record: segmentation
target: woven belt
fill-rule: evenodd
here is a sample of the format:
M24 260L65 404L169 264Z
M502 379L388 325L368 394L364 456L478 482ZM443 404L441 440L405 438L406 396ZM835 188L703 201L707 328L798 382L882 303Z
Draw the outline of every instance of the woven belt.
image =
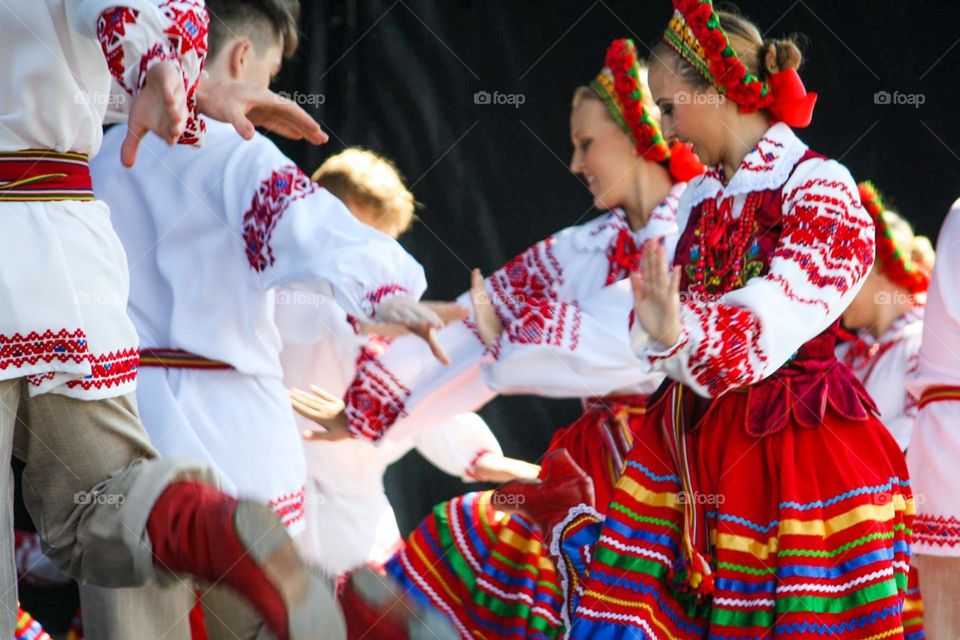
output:
M25 150L9 152L0 152L0 202L27 202L72 200L89 201L94 200L91 175L89 170L88 157L84 154L69 152L58 152L47 150Z
M159 367L175 369L198 369L221 370L234 368L229 364L224 362L208 359L186 351L174 349L147 348L149 349L141 349L140 362L140 367Z
M918 404L918 409L927 405L935 402L951 400L960 400L960 386L939 385L928 387L924 390Z

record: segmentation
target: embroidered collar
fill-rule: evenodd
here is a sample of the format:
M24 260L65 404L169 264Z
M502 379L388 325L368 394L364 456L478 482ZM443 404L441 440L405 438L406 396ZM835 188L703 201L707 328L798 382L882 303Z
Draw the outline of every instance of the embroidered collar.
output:
M615 241L621 230L629 230L638 246L652 238L674 236L678 231L676 214L681 196L686 188L687 183L676 183L671 188L664 200L653 209L646 225L637 231L631 230L624 210L620 208L612 209L606 214L579 228L575 240L575 246L581 250L606 251Z
M794 133L791 128L782 122L778 122L769 128L758 143L742 160L738 169L725 186L722 171L719 167L710 167L702 177L692 180L686 194L685 201L691 208L708 198L736 196L758 191L777 189L783 185L800 159L809 148Z

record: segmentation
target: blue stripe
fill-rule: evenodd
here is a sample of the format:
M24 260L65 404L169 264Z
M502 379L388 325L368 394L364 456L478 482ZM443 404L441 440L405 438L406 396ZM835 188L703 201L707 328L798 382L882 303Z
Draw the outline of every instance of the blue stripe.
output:
M867 565L880 562L885 563L891 562L895 556L892 549L887 548L873 551L851 559L841 564L828 567L809 565L789 565L778 567L777 574L779 578L796 577L826 579L837 579L842 578L848 573Z
M886 484L881 485L860 487L846 492L824 501L819 500L808 503L801 503L790 501L782 502L778 505L780 509L792 508L798 510L807 510L818 507L823 508L855 496L866 494L873 494L891 491L894 483L900 486L909 486L909 480L901 480L896 477L891 477Z
M670 481L680 485L680 480L678 476L670 474L662 475L655 474L654 472L643 465L635 461L628 461L627 465L640 471L649 478L656 482Z
M611 530L623 537L633 541L641 541L660 546L669 551L675 553L677 548L676 542L670 535L677 535L674 531L661 533L652 532L641 528L635 528L636 525L628 523L620 522L611 516L607 518L604 524L606 529ZM640 523L641 527L646 523Z

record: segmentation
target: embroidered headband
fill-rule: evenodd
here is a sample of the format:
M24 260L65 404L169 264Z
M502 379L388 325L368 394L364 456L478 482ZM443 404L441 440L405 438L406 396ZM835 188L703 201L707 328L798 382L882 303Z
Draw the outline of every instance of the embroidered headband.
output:
M607 49L604 68L589 85L606 105L622 130L630 136L639 155L646 159L667 165L673 179L679 182L685 182L704 172L704 167L689 147L677 141L669 147L657 123L644 104L644 93L647 89L642 82L640 64L634 42L630 39L617 39Z
M871 182L865 181L858 184L860 197L863 205L874 221L876 232L876 251L878 267L893 283L905 289L913 295L925 293L930 285L930 274L926 269L914 263L910 258L898 245L889 224L884 215L885 208L880 194Z
M711 0L673 0L674 13L663 36L664 41L692 66L721 93L738 104L741 111L747 113L766 108L774 118L792 127L802 128L810 124L817 93L807 93L795 68L790 68L771 75L768 81L764 81L751 74L730 44Z

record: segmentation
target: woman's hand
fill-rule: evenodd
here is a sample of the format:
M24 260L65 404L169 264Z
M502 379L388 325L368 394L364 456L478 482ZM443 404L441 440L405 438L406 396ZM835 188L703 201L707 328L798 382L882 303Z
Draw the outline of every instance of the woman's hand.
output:
M332 441L348 439L350 435L344 410L345 405L341 399L314 385L310 385L310 393L295 388L288 390L294 410L299 414L321 426L324 430L306 430L302 435L307 440L321 440Z
M484 279L479 269L474 269L471 273L471 282L470 295L474 310L477 329L481 339L488 348L494 344L502 333L504 328L495 310L485 286Z
M434 356L444 365L449 365L451 361L440 345L436 337L436 330L441 329L444 325L439 315L426 304L405 296L394 296L385 300L377 307L376 318L380 323L402 325L406 330L427 342Z
M649 240L644 245L640 272L632 273L630 277L634 296L634 310L636 319L652 340L666 347L674 345L679 338L681 332L679 287L680 279L679 267L669 268L667 261L665 248L656 240Z

